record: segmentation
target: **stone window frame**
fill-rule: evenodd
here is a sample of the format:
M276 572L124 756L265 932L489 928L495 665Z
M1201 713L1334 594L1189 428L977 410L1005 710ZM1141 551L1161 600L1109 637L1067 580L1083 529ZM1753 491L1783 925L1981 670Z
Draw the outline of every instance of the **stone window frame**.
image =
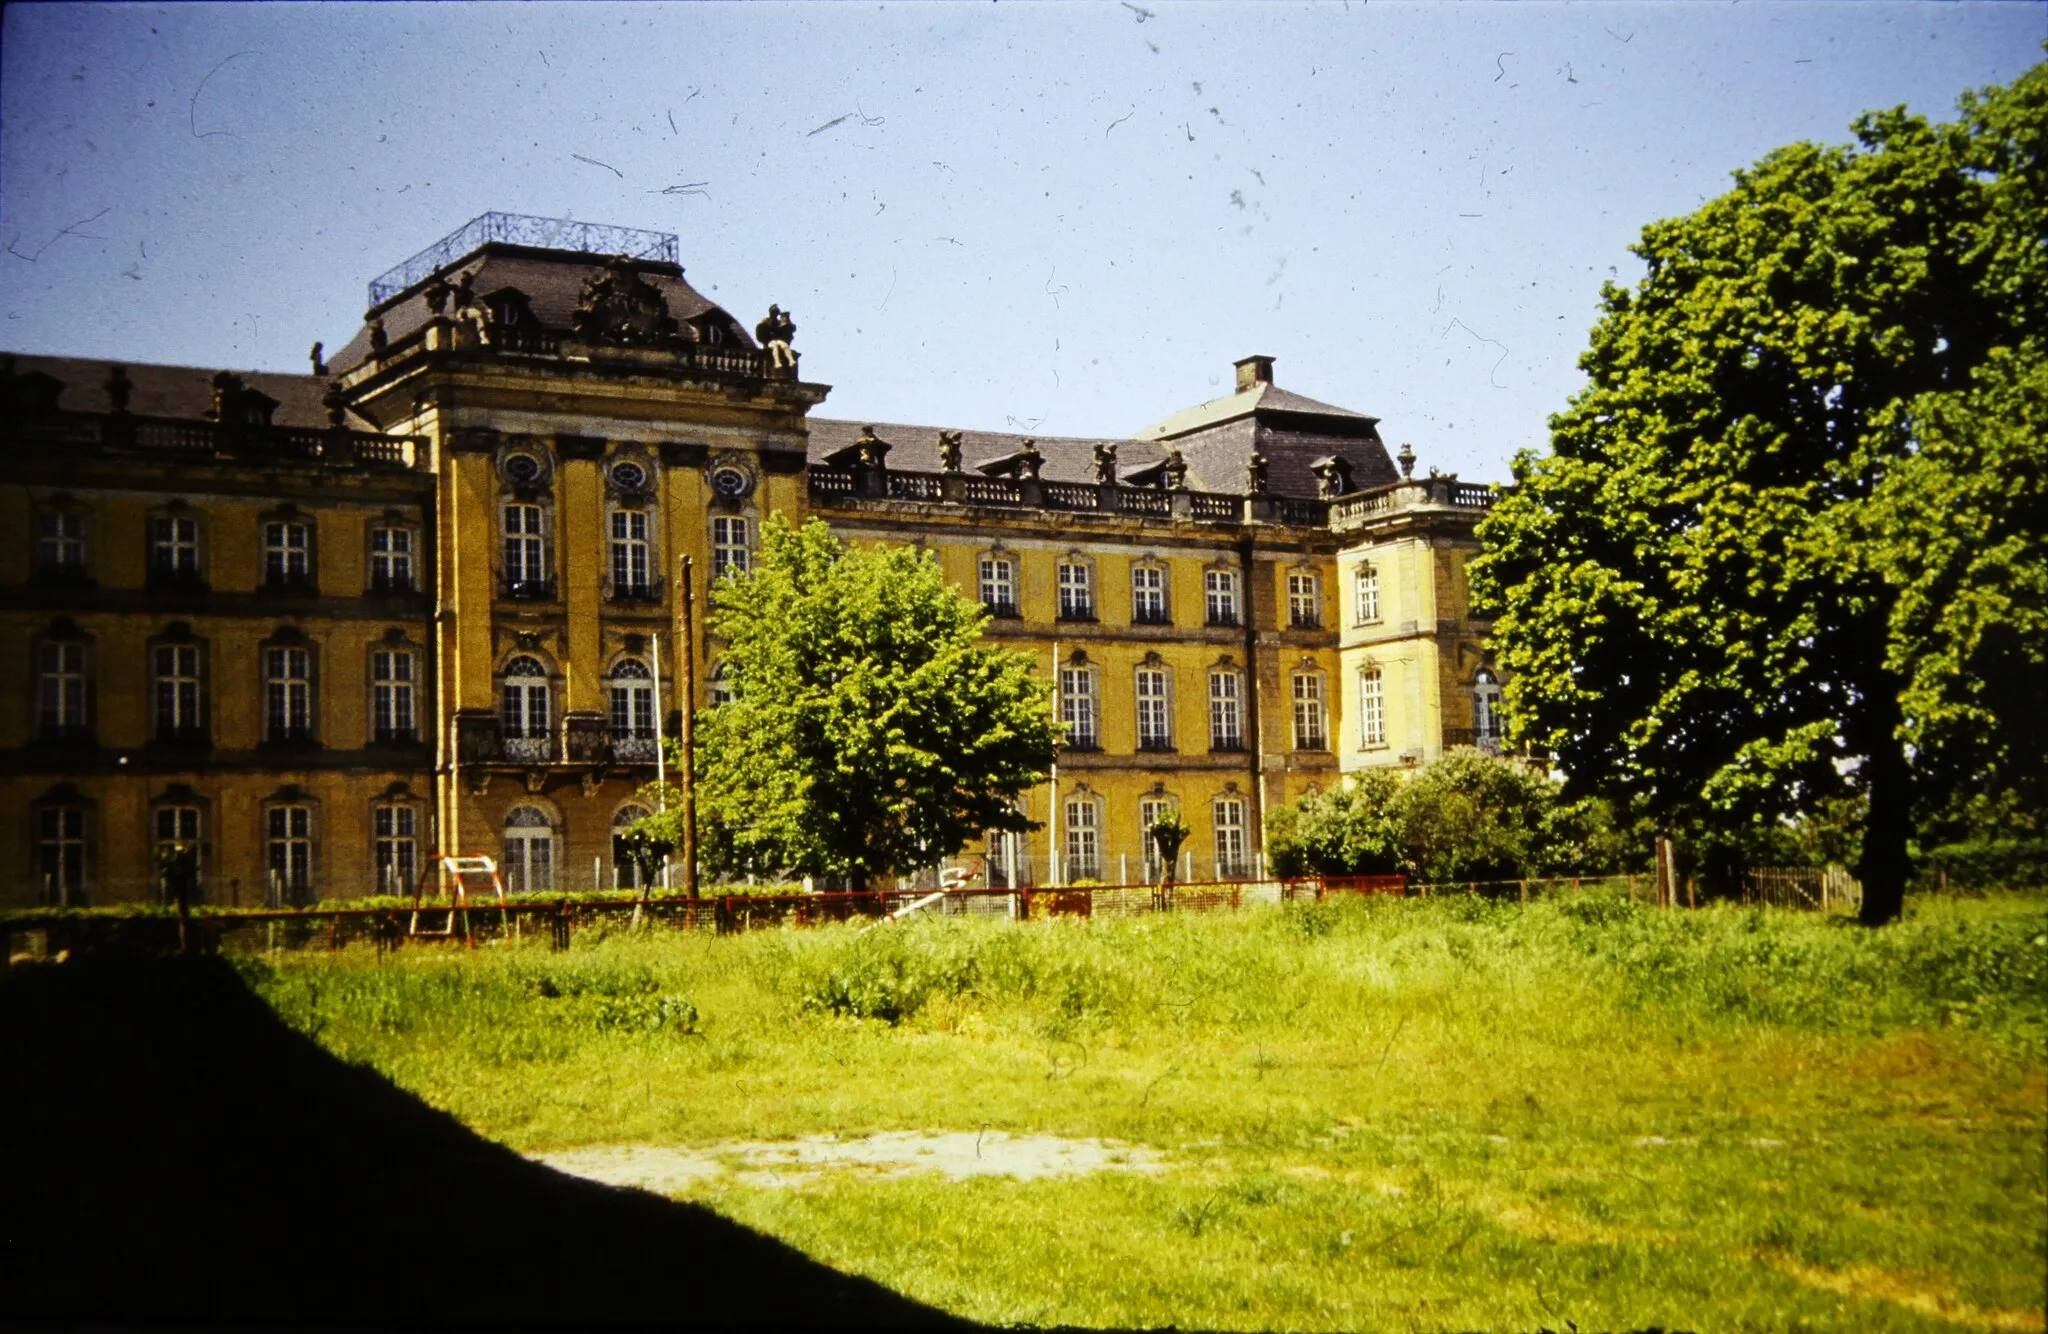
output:
M99 719L98 696L99 672L98 639L66 617L54 618L32 636L29 659L34 686L28 697L30 709L28 735L46 741L93 741ZM61 684L73 675L69 666L60 659L53 667L46 663L46 650L68 646L78 648L78 716L72 720L68 693ZM60 682L52 709L51 679Z
M1076 650L1059 668L1057 686L1059 718L1063 726L1071 727L1061 745L1064 750L1094 752L1102 749L1102 672L1100 666L1090 661L1084 651ZM1068 708L1070 699L1086 700L1085 726L1072 727L1071 723L1083 718L1082 712ZM1068 689L1070 676L1079 678L1086 686L1085 696L1070 696Z
M363 567L364 589L367 596L398 595L423 591L423 525L401 511L390 509L368 519L364 526ZM395 553L380 553L377 549L378 535L383 532L401 532L407 535L409 545L405 553L407 576L402 583L379 575L377 568L380 558L388 562Z
M495 586L500 596L539 601L558 600L557 504L554 487L559 468L552 446L540 437L514 436L501 444L493 460L493 471L498 481L495 519L498 537L493 558ZM527 539L538 539L539 554L530 578L513 579L509 554L516 539L523 545ZM538 533L513 532L509 523L513 506L532 506L537 512ZM531 459L537 464L533 478L515 477L512 462L522 458Z
M1313 660L1305 659L1289 673L1290 730L1293 750L1313 753L1324 753L1330 750L1331 718L1328 672ZM1313 702L1318 718L1319 730L1311 735L1304 732L1302 725L1303 699L1297 683L1305 680L1315 681L1316 687ZM1305 737L1317 744L1304 744Z
M291 501L261 512L257 517L257 531L259 563L257 590L264 592L281 592L299 594L317 594L319 590L320 555L320 535L317 515L303 510ZM271 557L273 550L288 554L291 550L288 539L282 546L272 547L273 528L299 526L304 528L304 574L295 577L288 568L273 572Z
M1229 655L1225 655L1206 669L1205 680L1209 727L1210 749L1212 753L1238 753L1246 749L1246 704L1247 676L1245 670ZM1218 712L1222 699L1216 688L1218 678L1231 678L1236 683L1232 697L1235 736L1228 735L1218 726L1224 715Z
M364 650L364 673L367 739L372 745L407 745L419 743L423 737L422 719L425 711L422 707L425 677L423 672L424 646L414 642L403 628L390 626L382 637L367 644ZM410 674L401 681L393 677L388 684L395 687L401 684L408 687L410 728L402 729L383 727L378 689L387 682L378 676L378 655L387 653L403 653L411 659Z
M414 793L406 782L399 779L369 799L366 810L370 867L375 878L374 893L407 895L415 893L428 858L425 850L430 844L430 818L427 800ZM413 846L408 876L390 876L383 843L409 840ZM408 834L394 829L388 834L379 828L384 812L410 812L412 829Z
M1377 660L1367 660L1356 669L1359 749L1364 750L1384 750L1389 747L1386 708L1386 670ZM1366 687L1369 679L1375 684L1370 696Z
M1106 839L1106 800L1085 783L1077 783L1061 800L1061 883L1069 884L1078 879L1100 879L1104 872ZM1079 837L1084 831L1093 837L1092 860L1086 859L1077 867L1076 848L1083 842ZM1091 817L1086 823L1076 821L1075 814L1084 809Z
M612 872L612 889L640 889L638 866L628 857L621 855L620 841L624 831L639 819L656 813L636 796L622 799L614 808L609 824L609 849ZM630 812L640 812L638 816L628 819Z
M567 843L566 819L557 805L535 794L523 793L509 804L496 823L501 861L513 874L506 877L507 892L530 892L534 890L559 888L559 881L566 871L561 854ZM512 858L503 856L513 829L536 829L544 826L528 823L514 824L511 819L518 811L535 810L545 818L549 848L547 875L550 883L537 886L527 883L531 867L530 854L522 854L526 859L515 865ZM519 835L524 840L532 835Z
M1385 601L1379 564L1369 559L1362 559L1352 566L1351 573L1353 625L1360 627L1384 624L1385 619ZM1365 596L1369 589L1371 594L1369 607Z
M1483 745L1489 740L1496 744L1504 740L1505 728L1501 710L1504 700L1504 684L1490 664L1482 661L1476 667L1468 683L1468 688L1473 708L1474 737Z
M148 733L152 744L204 744L211 736L212 658L210 641L194 632L190 624L182 620L171 622L145 641L144 667L147 686ZM159 652L165 649L192 649L196 656L196 683L195 720L175 726L166 723L162 682L189 679L175 673L167 676L160 670Z
M1134 708L1133 719L1135 749L1141 753L1169 753L1175 750L1178 730L1176 726L1176 674L1171 663L1156 652L1150 652L1133 667L1132 676ZM1164 727L1163 736L1148 738L1145 726L1145 701L1147 697L1141 683L1141 675L1155 672L1164 678L1164 687L1161 699Z
M58 782L27 803L28 830L37 902L39 906L88 906L99 878L98 851L99 803L79 792L71 782ZM45 879L46 848L54 841L57 846L77 846L77 883L52 886ZM54 836L45 832L45 814L64 811L78 814L78 830L75 838L60 829Z
M1245 591L1242 571L1235 563L1221 558L1204 564L1202 571L1203 593L1203 626L1210 628L1242 628L1245 620ZM1227 593L1223 612L1219 614L1215 581L1220 581Z
M975 564L977 601L996 619L1012 620L1021 618L1023 595L1023 563L1018 552L998 542L978 550L974 556ZM1008 567L1007 580L1010 596L1007 603L993 599L989 596L991 585L988 567L992 562Z
M1098 563L1094 557L1077 549L1058 556L1055 567L1056 620L1075 623L1095 623L1099 617L1099 596ZM1070 612L1068 604L1068 584L1066 572L1071 569L1082 571L1079 587L1082 595L1081 604Z
M152 506L145 515L145 584L152 589L172 588L202 590L208 586L208 568L210 553L210 517L204 509L181 498L175 498L160 505ZM192 524L192 565L188 568L175 564L175 554L188 546L174 531L160 533L160 525L169 525L185 520ZM160 559L160 552L172 553L172 560Z
M1185 807L1178 795L1167 791L1163 783L1155 783L1152 790L1140 795L1138 806L1138 826L1141 844L1140 870L1146 883L1157 883L1165 866L1159 857L1157 847L1148 832L1152 820L1158 818L1161 807L1178 812ZM1173 869L1178 877L1182 867L1177 866ZM1183 861L1188 860L1184 844Z
M35 498L33 502L30 529L30 569L34 578L45 582L82 583L91 581L97 544L97 516L93 508L64 491ZM76 545L78 559L74 561L45 560L45 542ZM76 519L78 533L45 535L42 530L45 519Z
M257 845L262 851L264 903L272 907L310 904L320 899L323 826L323 808L320 799L295 784L286 784L261 800L257 814ZM275 844L281 839L290 845L303 841L306 847L306 874L304 886L296 886L274 879L278 871ZM290 828L289 819L281 833L273 820L273 812L302 809L307 812L306 831L302 836Z
M153 897L159 903L171 901L160 870L160 853L165 846L189 841L198 847L199 871L195 902L205 903L212 859L212 834L216 817L216 801L180 782L171 784L149 800L147 814L150 878ZM191 810L197 813L197 831L189 840L175 834L167 840L162 826L163 814L175 810Z
M1173 605L1172 568L1168 560L1151 553L1147 553L1132 559L1130 566L1131 625L1173 626ZM1139 571L1157 573L1159 608L1155 614L1141 616L1139 592Z
M493 672L494 712L499 720L501 740L508 743L516 740L545 741L548 755L554 755L554 742L563 725L564 710L560 705L565 693L566 680L558 662L548 653L538 648L515 647L503 653ZM516 681L529 691L531 681L544 683L546 716L543 734L536 738L530 731L532 710L529 696L522 695L520 729L517 737L507 725L506 690ZM510 669L522 659L530 660L538 666L538 672L514 677Z
M1301 562L1286 568L1284 572L1287 614L1287 628L1298 630L1318 630L1323 628L1324 608L1321 571L1308 562ZM1299 579L1308 581L1309 592L1306 600L1310 614L1306 620L1297 616L1298 606L1295 581Z
M321 646L297 626L286 625L276 628L257 645L256 677L260 693L261 739L268 745L318 745L323 734L321 723ZM287 682L298 679L290 676L272 678L273 652L298 650L306 652L306 704L304 729L296 732L287 725L280 730L272 706L271 686L274 679ZM289 714L288 696L285 710Z
M1249 807L1248 797L1238 791L1235 782L1230 782L1209 800L1213 874L1217 880L1245 879L1251 875L1253 868L1251 849ZM1224 838L1225 829L1235 829L1238 844L1231 859L1226 864ZM1234 825L1226 825L1223 819L1225 807L1235 807L1236 821Z

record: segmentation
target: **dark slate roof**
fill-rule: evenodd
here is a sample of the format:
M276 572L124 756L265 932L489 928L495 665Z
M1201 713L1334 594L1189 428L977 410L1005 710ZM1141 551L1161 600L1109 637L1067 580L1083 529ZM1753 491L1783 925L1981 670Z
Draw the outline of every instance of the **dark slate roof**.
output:
M1136 433L1138 439L1164 440L1256 414L1282 412L1317 417L1346 419L1367 425L1378 422L1376 417L1321 402L1280 388L1269 381L1256 384L1249 389L1208 401L1177 413Z
M469 273L473 291L479 298L509 287L523 293L534 316L544 328L559 331L571 330L585 281L600 274L611 261L606 257L566 251L540 251L494 243L439 271L452 286ZM634 261L631 266L641 278L660 291L673 318L684 324L708 313L726 323L728 343L755 349L750 329L689 285L678 266L652 261ZM418 286L378 309L388 338L395 342L423 326L431 314ZM367 321L343 347L326 358L336 368L352 367L363 360L370 349ZM447 313L455 313L452 300Z
M1126 439L1054 437L1011 433L962 430L962 467L971 472L983 463L1017 453L1026 439L1034 440L1044 459L1040 475L1044 480L1087 483L1095 480L1094 447L1101 442L1118 446L1118 472L1162 458L1163 452L1157 445ZM939 472L938 437L942 427L873 422L875 434L893 447L886 461L891 469L909 472ZM857 440L864 423L811 417L808 461L823 465L829 455Z
M111 368L122 365L132 385L128 409L137 415L203 419L213 403L212 378L220 369L1 353L0 359L12 358L17 373L42 372L64 383L57 407L66 411L105 412L112 408L105 387ZM281 426L323 428L329 425L323 400L329 381L312 375L234 370L248 387L261 391L279 402L271 420ZM356 430L373 431L378 428L351 413L346 424Z

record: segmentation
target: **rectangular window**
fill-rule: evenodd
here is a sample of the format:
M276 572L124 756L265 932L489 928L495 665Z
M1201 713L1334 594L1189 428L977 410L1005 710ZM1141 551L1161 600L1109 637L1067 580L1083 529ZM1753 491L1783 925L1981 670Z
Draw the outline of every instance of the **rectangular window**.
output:
M1215 871L1218 879L1231 879L1243 877L1249 872L1246 851L1245 802L1236 798L1221 798L1213 804L1214 833L1216 854Z
M373 715L374 739L385 742L410 742L416 740L414 703L415 657L409 650L378 650L372 653Z
M1089 668L1069 668L1060 670L1061 702L1061 720L1066 726L1065 747L1076 750L1095 750L1099 747L1098 718L1094 671Z
M1158 668L1139 668L1136 675L1137 725L1138 749L1148 751L1164 751L1173 749L1168 671Z
M983 604L993 615L1001 617L1014 617L1018 615L1014 561L998 557L983 557L979 563L980 598Z
M417 811L408 804L378 805L373 811L373 851L378 893L392 895L414 892L417 879Z
M552 862L553 834L546 828L507 829L503 842L503 856L501 868L506 889L513 893L538 891L553 887Z
M270 900L274 903L304 903L310 896L312 884L311 865L311 808L303 805L271 806L266 813L266 859Z
M1287 577L1290 628L1307 629L1320 628L1320 603L1319 578L1315 574L1291 573Z
M1204 576L1207 623L1212 626L1235 626L1240 624L1238 593L1238 574L1233 571L1207 571Z
M1354 573L1355 603L1355 622L1362 625L1376 623L1381 619L1379 581L1378 571L1372 565L1359 565Z
M286 647L265 649L266 703L267 736L272 740L303 740L311 738L312 715L310 649Z
M181 576L196 576L199 568L199 522L193 517L159 516L151 520L151 568L160 575Z
M76 735L85 731L87 695L86 644L73 642L47 642L40 646L38 656L39 678L39 716L42 730L47 736Z
M1368 668L1359 673L1359 702L1360 742L1362 747L1378 747L1386 745L1383 683L1382 676L1378 668Z
M153 866L156 870L158 896L168 902L172 897L172 888L165 880L162 869L168 856L187 849L197 851L201 845L201 809L191 806L158 806L153 813Z
M38 567L43 570L57 572L79 572L85 568L84 515L79 513L43 512L36 516L37 534L36 557Z
M1099 879L1101 874L1100 804L1093 799L1075 798L1066 802L1065 857L1065 880L1070 883L1079 879Z
M512 596L542 596L545 592L546 573L542 506L514 503L504 507L504 576Z
M1142 854L1142 877L1146 883L1157 883L1162 877L1163 865L1158 847L1150 832L1153 825L1176 810L1176 803L1168 797L1143 798L1140 803L1140 833L1143 845Z
M1139 566L1132 569L1132 620L1134 624L1168 625L1168 608L1166 596L1165 571L1157 567Z
M648 530L648 515L643 511L618 510L611 514L611 539L610 550L612 583L615 596L640 596L646 592L650 583Z
M715 580L728 574L743 575L750 570L749 521L746 517L721 517L712 518L712 578Z
M152 651L157 735L166 740L189 738L199 735L202 729L201 704L200 651L197 645L157 645Z
M1095 617L1092 587L1092 569L1087 565L1075 563L1062 563L1058 570L1059 619L1077 621L1093 621Z
M1292 682L1294 744L1296 749L1318 751L1327 749L1327 739L1322 676L1310 673L1301 673L1294 676Z
M372 530L370 548L372 589L385 592L403 592L413 590L413 532L404 528L380 527Z
M80 806L43 806L37 812L37 872L40 903L51 906L78 906L86 903L85 882L87 812Z
M615 738L649 740L655 737L655 717L654 692L650 680L614 680L609 687L610 723L611 733Z
M1217 671L1209 676L1211 743L1212 750L1234 751L1243 749L1243 730L1241 676L1231 671Z
M310 584L310 526L296 522L272 522L266 524L264 530L265 558L265 583L271 587L298 587Z

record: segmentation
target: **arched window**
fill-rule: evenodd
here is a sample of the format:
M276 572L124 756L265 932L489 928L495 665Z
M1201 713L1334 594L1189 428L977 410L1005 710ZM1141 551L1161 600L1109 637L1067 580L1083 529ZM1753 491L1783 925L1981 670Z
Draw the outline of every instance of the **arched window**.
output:
M614 888L637 888L641 885L638 869L625 845L624 838L629 828L652 813L642 805L630 803L619 808L612 821L612 855Z
M537 806L518 806L507 814L503 828L501 873L506 889L511 892L529 892L554 888L554 831L547 813Z
M1475 676L1473 690L1475 735L1480 749L1498 752L1503 729L1500 712L1501 688L1493 673L1483 668Z
M738 698L734 682L734 675L725 663L720 662L710 672L708 688L709 707L716 708L732 702Z
M1375 665L1362 668L1358 677L1359 742L1362 748L1377 748L1386 745L1384 690L1381 670Z
M649 666L636 659L622 659L612 670L609 683L609 715L614 757L623 762L654 762L659 741L656 720L657 704Z
M503 672L502 701L502 731L505 753L508 759L526 762L546 762L551 756L551 691L546 669L537 658L523 654L508 661Z
M1367 562L1356 567L1354 578L1355 623L1361 625L1373 624L1381 621L1379 573L1375 567Z

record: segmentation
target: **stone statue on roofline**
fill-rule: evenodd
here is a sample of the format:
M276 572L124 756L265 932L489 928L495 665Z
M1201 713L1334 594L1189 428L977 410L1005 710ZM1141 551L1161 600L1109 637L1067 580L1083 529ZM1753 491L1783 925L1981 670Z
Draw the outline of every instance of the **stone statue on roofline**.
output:
M891 445L877 436L872 425L864 425L854 444L860 466L871 469L883 467Z
M478 343L487 346L491 343L489 312L473 293L473 272L464 272L459 277L453 289L454 314L458 324L466 324L473 329Z
M1109 484L1115 481L1117 446L1111 442L1099 442L1094 447L1095 481L1099 484Z
M1016 456L1017 474L1020 479L1031 480L1039 480L1044 459L1042 453L1037 449L1035 439L1026 438Z
M1161 476L1163 484L1169 490L1184 490L1187 471L1187 466L1181 453L1176 447L1169 447L1161 468Z
M789 313L782 310L779 305L771 304L768 314L756 327L756 336L770 356L771 367L775 369L795 369L798 355L790 347L796 328Z
M1249 457L1247 465L1247 495L1262 495L1267 493L1269 486L1268 474L1269 462L1266 456L1255 450Z
M938 449L941 471L951 473L956 473L962 471L962 431L940 431L938 439Z

